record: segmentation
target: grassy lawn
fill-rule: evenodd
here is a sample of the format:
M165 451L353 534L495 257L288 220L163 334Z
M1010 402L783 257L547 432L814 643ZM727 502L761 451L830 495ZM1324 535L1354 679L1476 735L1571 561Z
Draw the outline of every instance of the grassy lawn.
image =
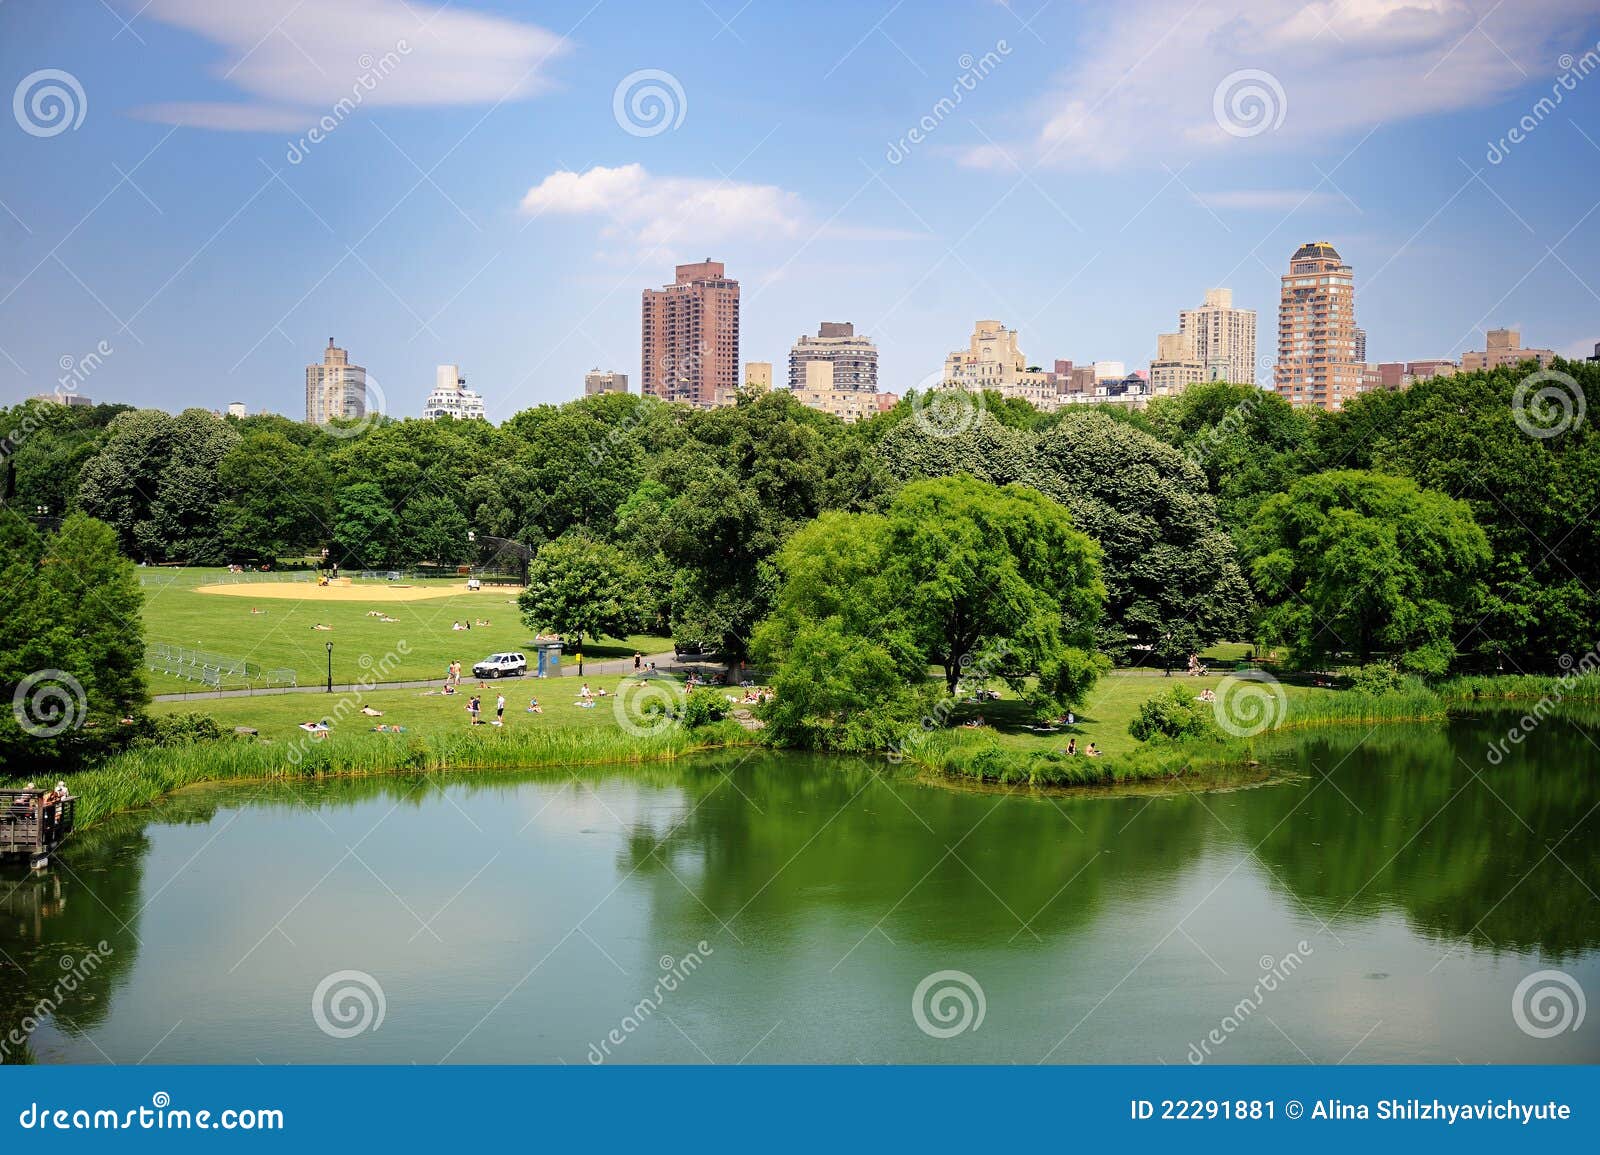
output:
M258 598L199 592L197 586L226 580L226 569L140 569L145 595L144 618L146 641L201 649L254 663L263 669L286 668L294 670L300 685L319 684L327 677L327 643L333 642L333 675L336 683L356 682L381 663L386 670L383 681L441 677L452 660L461 660L466 668L494 651L531 651L532 633L522 624L513 593L501 586L414 601L379 600L391 582L359 583L355 588L374 587L375 600L332 600L312 582L305 582L303 596ZM584 645L584 657L597 660L670 650L670 640L652 637L634 637ZM198 684L153 671L148 675L153 693L193 690ZM404 583L416 587L459 588L461 578ZM471 630L452 631L455 621L475 623ZM397 620L387 623L372 615L374 610Z
M477 730L509 733L520 730L619 730L624 705L640 706L666 697L663 692L644 689L650 685L617 675L581 679L565 677L555 679L511 678L487 682L480 691L476 680L464 680L458 693L447 697L435 689L372 690L358 700L348 694L279 694L152 704L154 714L197 713L213 716L226 729L244 725L258 730L260 739L278 741L305 738L298 724L328 719L332 733L320 741L335 742L341 735L368 734L376 724L405 726L407 733L427 734L454 729L470 729L466 703L475 691L482 697L484 721L493 718L496 693L504 693L507 700L504 729L480 725ZM383 712L379 719L348 710L342 720L331 717L335 704L345 700ZM606 691L593 708L579 707L579 689L586 681L593 692ZM528 699L537 697L544 713L527 713ZM619 700L617 696L624 684L632 690ZM662 676L655 683L681 684Z
M958 724L980 714L988 725L972 733L991 737L1005 747L1031 753L1064 749L1069 739L1076 738L1079 750L1092 741L1107 755L1127 754L1142 745L1128 733L1128 726L1143 703L1175 686L1196 695L1206 689L1216 690L1226 674L1214 672L1202 677L1175 676L1166 679L1158 673L1117 671L1101 678L1076 716L1076 725L1043 735L1027 729L1032 718L1022 702L1013 697L961 706L953 717ZM1282 686L1289 699L1335 695L1338 691L1291 685Z

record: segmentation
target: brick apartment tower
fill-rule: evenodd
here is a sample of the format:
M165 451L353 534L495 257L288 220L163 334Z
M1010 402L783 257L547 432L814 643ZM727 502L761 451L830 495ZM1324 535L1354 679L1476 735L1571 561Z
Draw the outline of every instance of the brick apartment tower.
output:
M1338 410L1362 391L1365 369L1358 357L1359 330L1356 325L1353 270L1326 241L1303 244L1292 256L1288 274L1283 276L1280 302L1278 353L1274 382L1277 392L1293 404Z
M677 266L675 282L658 290L644 290L642 298L642 393L703 408L731 404L740 382L739 326L740 304L739 282L726 278L723 263L709 260Z

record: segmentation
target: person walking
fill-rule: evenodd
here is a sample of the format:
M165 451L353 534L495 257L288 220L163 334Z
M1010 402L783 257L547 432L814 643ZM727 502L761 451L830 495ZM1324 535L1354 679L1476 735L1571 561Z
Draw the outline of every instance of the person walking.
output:
M584 669L584 658L582 652L580 651L575 654L578 670L578 675L583 677Z
M633 657L633 667L636 672L641 669L642 661L642 654L636 651Z
M496 725L503 725L503 719L506 701L504 693L497 694L496 709Z

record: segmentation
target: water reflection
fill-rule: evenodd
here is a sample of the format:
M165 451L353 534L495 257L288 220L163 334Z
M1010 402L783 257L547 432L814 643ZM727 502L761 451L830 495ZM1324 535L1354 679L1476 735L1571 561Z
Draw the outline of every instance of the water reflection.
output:
M1339 728L1273 750L1274 784L1205 794L1044 795L934 787L878 762L734 753L676 766L517 775L411 776L192 790L76 837L48 874L0 876L0 1034L45 1016L49 1047L9 1046L5 1059L136 1060L190 1004L192 1021L158 1058L244 1061L583 1061L584 1046L636 1000L660 956L706 938L718 953L676 1012L697 1040L692 1052L673 1034L630 1039L629 1061L691 1060L701 1048L728 1062L773 1031L775 983L793 1005L763 1059L1182 1060L1187 1042L1231 1003L1263 947L1312 935L1318 952L1297 1004L1273 1021L1327 1062L1368 1028L1338 1026L1367 1005L1397 1033L1369 1058L1573 1058L1593 1051L1527 1053L1500 1021L1501 961L1531 956L1592 971L1600 938L1596 716L1546 722L1498 766L1484 755L1510 719L1490 712L1434 726ZM982 961L993 1020L973 1050L931 1050L900 1007L917 977L965 958ZM308 990L327 971L355 962L383 972L397 1008L380 1038L331 1052L303 1013ZM1400 1008L1455 1004L1485 1017L1465 1056L1424 1044L1437 1021L1400 1022ZM1231 1061L1295 1060L1276 1035L1232 1043ZM1373 984L1403 966L1419 986L1383 1004ZM100 952L104 960L63 995L63 960ZM574 923L599 952L570 958Z

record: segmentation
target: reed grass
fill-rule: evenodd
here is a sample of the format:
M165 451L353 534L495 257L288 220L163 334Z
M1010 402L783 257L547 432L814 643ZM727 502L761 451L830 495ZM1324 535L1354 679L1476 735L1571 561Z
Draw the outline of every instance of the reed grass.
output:
M150 804L171 791L204 782L274 779L295 780L387 774L509 770L669 761L708 750L752 743L752 737L734 722L688 731L676 726L643 737L616 730L529 730L517 731L451 730L407 735L363 734L298 746L231 740L129 751L72 776L71 789L78 798L76 828L87 828L113 814Z

